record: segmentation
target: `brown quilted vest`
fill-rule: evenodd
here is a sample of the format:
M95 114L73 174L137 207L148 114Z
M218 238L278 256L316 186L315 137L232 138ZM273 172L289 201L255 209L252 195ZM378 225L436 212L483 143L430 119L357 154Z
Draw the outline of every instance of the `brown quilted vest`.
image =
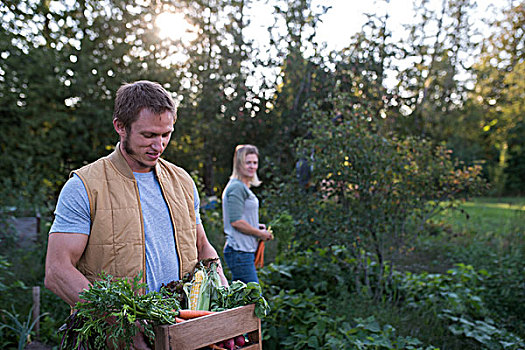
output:
M138 186L131 169L122 155L118 143L115 152L73 172L79 176L87 190L90 206L91 230L86 248L77 265L77 269L91 282L99 278L99 273L104 271L116 278L134 277L142 270L145 283L145 238L141 206L139 198ZM174 228L174 235L179 262L181 277L192 270L197 262L197 251L196 220L194 209L194 200L193 183L186 171L160 158L155 167L155 171L164 197L167 203Z

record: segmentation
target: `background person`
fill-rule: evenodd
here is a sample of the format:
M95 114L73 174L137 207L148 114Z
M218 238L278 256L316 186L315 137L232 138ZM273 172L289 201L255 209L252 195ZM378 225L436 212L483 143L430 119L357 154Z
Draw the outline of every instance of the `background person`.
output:
M185 273L192 271L198 260L218 257L216 250L209 243L199 216L199 198L194 182L186 171L160 157L169 143L176 117L175 103L169 93L159 84L147 81L140 81L121 86L116 95L113 124L121 139L113 153L73 172L60 193L48 239L44 285L72 307L79 301L79 294L91 284L104 271L116 278L134 278L141 270L149 291L158 291L162 284L181 279ZM219 272L223 285L229 285L220 266ZM139 338L135 348L147 348Z
M258 212L259 206L259 200L250 189L252 185L257 187L260 183L257 174L259 153L256 147L252 145L238 145L235 150L233 161L233 170L229 181L223 192L222 200L224 231L226 235L226 241L224 251L225 262L232 273L232 281L240 280L246 283L258 281L254 260L259 240L272 240L274 235L266 229L265 224L260 224Z

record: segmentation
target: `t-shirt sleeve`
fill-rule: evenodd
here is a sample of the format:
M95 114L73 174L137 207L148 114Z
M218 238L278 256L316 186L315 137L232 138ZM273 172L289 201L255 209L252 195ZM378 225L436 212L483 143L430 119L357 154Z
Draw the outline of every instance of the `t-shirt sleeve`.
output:
M243 214L244 208L245 199L247 198L245 188L240 184L234 184L227 190L225 198L227 202L226 204L229 216L229 222L231 223L241 219Z
M196 218L196 223L197 225L201 224L200 209L200 198L195 184L193 181L194 200L194 206Z
M50 234L55 232L70 233L80 233L89 235L91 223L90 212L90 206L87 192L83 183L77 175L73 175L64 185L59 195L55 211L55 218L49 232Z

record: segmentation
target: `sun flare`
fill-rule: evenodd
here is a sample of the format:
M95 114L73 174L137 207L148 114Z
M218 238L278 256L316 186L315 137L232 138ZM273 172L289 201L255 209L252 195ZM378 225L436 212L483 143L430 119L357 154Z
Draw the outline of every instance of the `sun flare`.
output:
M188 22L185 18L183 13L164 12L156 17L155 24L159 31L159 36L163 39L180 40L183 42L188 43L196 39L197 35L197 31L195 27Z

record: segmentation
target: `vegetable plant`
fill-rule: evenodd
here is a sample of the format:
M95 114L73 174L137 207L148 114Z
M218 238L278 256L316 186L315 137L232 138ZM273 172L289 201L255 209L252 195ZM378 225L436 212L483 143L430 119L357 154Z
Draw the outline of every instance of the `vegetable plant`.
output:
M241 281L235 281L228 287L221 286L217 290L217 297L212 302L211 309L214 311L223 311L223 310L251 304L255 304L255 315L261 319L265 318L270 313L270 306L262 294L261 286L255 282L250 282L246 284Z
M12 331L18 336L18 350L23 350L26 344L30 338L31 333L35 325L41 317L45 316L47 313L42 314L38 316L35 320L32 320L32 312L33 308L31 308L26 318L25 322L20 322L19 318L15 311L13 306L12 312L5 310L1 310L5 315L11 322L9 323L0 321L0 331L4 328L10 329Z
M160 293L153 291L146 294L143 293L147 285L141 282L142 273L131 279L127 278L115 279L109 274L101 273L101 280L94 282L89 289L80 294L81 302L77 303L75 307L77 311L68 318L65 325L61 329L64 333L60 347L62 349L85 349L89 348L104 349L109 345L115 348L131 348L133 337L142 330L147 340L154 340L154 324L174 324L177 313L173 311L180 309L178 300L174 297L167 294L162 288Z
M217 259L206 259L198 262L194 270L193 277L191 281L184 283L183 288L188 303L187 308L193 310L209 310L211 301L215 293L215 290L221 286L220 278L217 271L218 264Z

